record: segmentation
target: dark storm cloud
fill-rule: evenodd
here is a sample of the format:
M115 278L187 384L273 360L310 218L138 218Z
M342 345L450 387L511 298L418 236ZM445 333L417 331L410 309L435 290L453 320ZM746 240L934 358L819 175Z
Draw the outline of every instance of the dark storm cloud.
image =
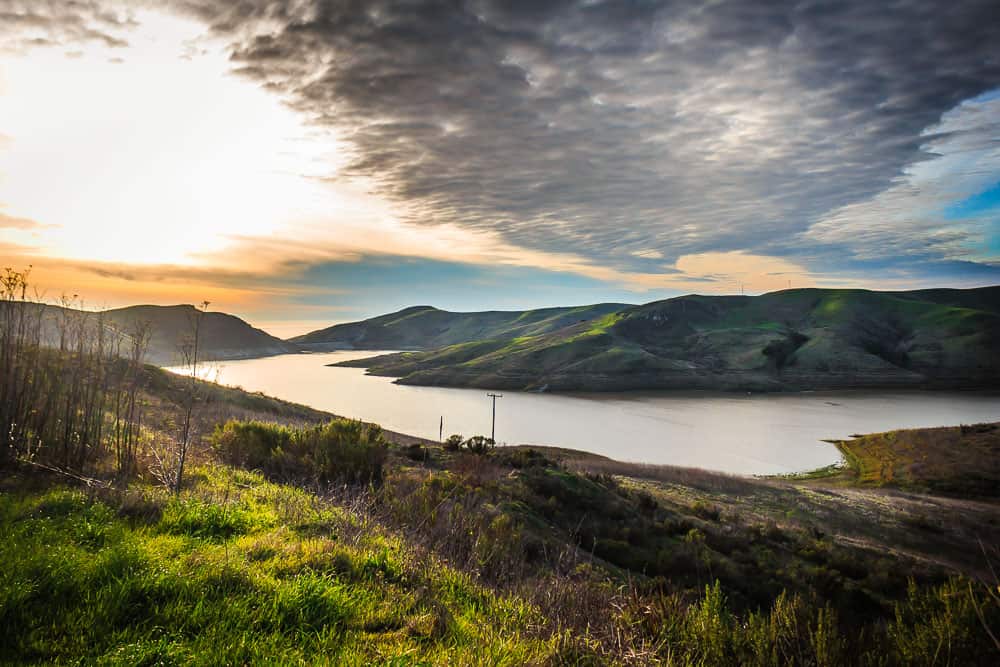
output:
M99 0L0 0L0 52L22 52L38 46L50 46L71 45L89 42L102 44L114 48L128 46L122 34L135 25L126 3L117 3L113 5Z
M895 187L913 165L930 157L920 146L943 140L923 133L961 102L1000 85L1000 21L996 21L996 0L900 0L896 2L766 2L724 0L708 3L609 0L427 1L350 0L271 2L264 0L175 0L177 9L197 17L230 44L234 69L278 93L318 125L336 128L353 149L349 171L372 179L383 193L404 204L415 222L497 231L510 243L535 249L575 253L624 268L647 267L653 256L668 264L684 253L735 250L804 257L850 246L855 231L839 212ZM912 241L932 255L949 256L968 243L966 231L945 233L924 223ZM878 244L906 237L905 222L885 236Z
M628 264L636 252L659 250L668 261L684 253L740 248L768 252L794 252L793 237L826 212L885 190L905 165L920 159L921 132L961 101L1000 85L1000 32L993 1L951 3L912 1L895 3L723 2L698 7L686 2L453 2L187 3L187 7L233 43L232 60L243 73L279 91L317 123L341 128L356 150L351 171L373 178L384 192L409 205L416 221L498 230L512 243L545 250L572 251L606 261Z

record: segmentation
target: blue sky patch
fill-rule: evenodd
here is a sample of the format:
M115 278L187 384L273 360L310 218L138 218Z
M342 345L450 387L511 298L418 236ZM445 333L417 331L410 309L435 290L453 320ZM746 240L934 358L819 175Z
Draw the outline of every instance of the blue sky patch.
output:
M631 291L583 276L531 267L500 265L480 265L396 256L367 256L356 262L331 262L313 266L294 282L343 290L342 294L309 294L297 300L308 305L347 307L351 310L337 310L337 320L361 319L416 305L429 305L452 311L515 310L608 302L642 303L677 295L676 291L657 290L646 292Z
M997 209L1000 205L1000 180L986 190L949 206L945 211L945 216L949 219L960 219L967 218Z

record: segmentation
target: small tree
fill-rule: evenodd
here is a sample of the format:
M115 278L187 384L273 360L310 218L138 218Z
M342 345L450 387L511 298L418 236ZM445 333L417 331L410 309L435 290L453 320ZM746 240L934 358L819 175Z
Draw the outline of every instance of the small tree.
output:
M454 434L444 441L444 449L448 451L458 451L461 449L464 439L462 435L458 434Z
M494 447L494 441L490 438L480 435L469 437L464 444L469 451L476 454L484 454Z
M194 418L196 406L201 402L201 383L198 376L202 324L209 302L204 300L193 312L190 319L190 335L180 344L180 353L187 371L187 376L184 384L182 404L183 412L179 437L163 455L154 447L152 451L157 463L154 475L175 494L179 494L182 485L185 466L189 448L194 436Z
M121 484L126 485L135 468L137 445L141 429L141 410L138 399L145 377L143 370L145 355L151 334L151 323L147 321L134 321L127 331L116 332L114 356L123 358L124 367L119 371L117 384L115 388L112 436L112 443L115 456L117 477Z

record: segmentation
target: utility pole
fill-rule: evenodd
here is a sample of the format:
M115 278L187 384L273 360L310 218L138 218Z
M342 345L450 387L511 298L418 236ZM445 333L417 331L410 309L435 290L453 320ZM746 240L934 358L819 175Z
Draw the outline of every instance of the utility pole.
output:
M443 414L440 418L439 429L439 443L444 441L443 440Z
M501 394L488 393L487 396L492 398L492 416L491 439L495 445L495 428L496 406L496 399L504 396Z

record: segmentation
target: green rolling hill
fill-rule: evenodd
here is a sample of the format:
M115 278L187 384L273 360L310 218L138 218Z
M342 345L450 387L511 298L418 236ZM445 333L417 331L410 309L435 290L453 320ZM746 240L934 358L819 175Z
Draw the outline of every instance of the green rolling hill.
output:
M473 337L436 349L387 355L343 364L368 368L370 373L396 377L404 384L483 387L530 390L622 390L645 389L777 390L864 387L996 387L1000 373L1000 286L967 290L925 290L905 292L829 289L796 289L755 296L684 296L633 307L609 309L606 314L553 329L519 335ZM450 338L444 329L427 340L429 344ZM423 339L416 335L413 348Z
M535 336L554 332L579 323L593 320L629 307L625 304L604 303L577 307L548 308L524 311L489 311L465 313L444 311L428 306L416 306L393 313L354 323L339 324L289 340L304 349L317 351L343 349L382 350L392 349L423 350L478 340L509 339L521 336Z

